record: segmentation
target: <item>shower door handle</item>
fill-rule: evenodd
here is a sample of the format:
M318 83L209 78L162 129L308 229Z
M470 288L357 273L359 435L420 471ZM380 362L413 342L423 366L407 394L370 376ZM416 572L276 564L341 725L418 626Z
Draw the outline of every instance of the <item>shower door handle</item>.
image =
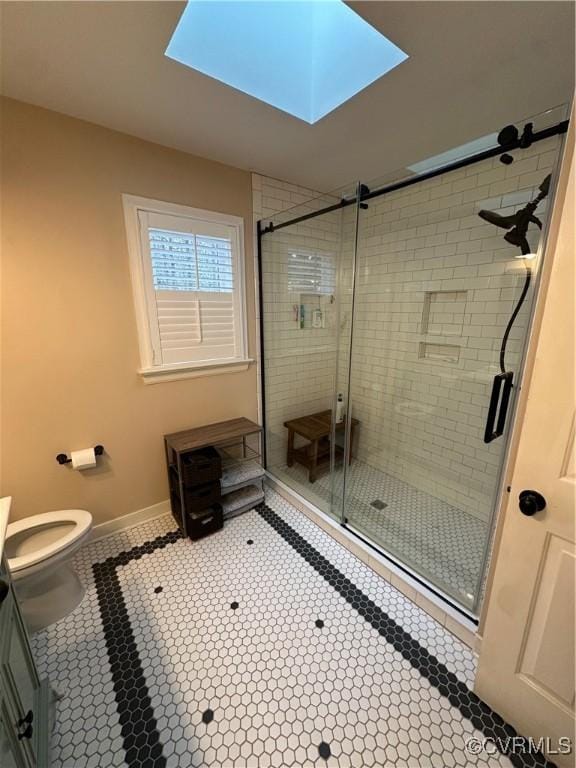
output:
M503 435L512 387L513 375L512 371L507 372L498 374L494 378L483 442L488 443Z

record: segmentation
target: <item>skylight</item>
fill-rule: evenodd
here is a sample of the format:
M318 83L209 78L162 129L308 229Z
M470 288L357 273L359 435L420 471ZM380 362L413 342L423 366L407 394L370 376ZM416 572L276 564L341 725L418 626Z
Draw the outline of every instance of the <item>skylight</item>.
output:
M446 151L410 165L406 167L415 173L420 174L428 172L473 155L497 146L498 133L492 133L458 146Z
M311 124L316 122L395 67L409 56L340 0L189 0L165 52L167 56Z

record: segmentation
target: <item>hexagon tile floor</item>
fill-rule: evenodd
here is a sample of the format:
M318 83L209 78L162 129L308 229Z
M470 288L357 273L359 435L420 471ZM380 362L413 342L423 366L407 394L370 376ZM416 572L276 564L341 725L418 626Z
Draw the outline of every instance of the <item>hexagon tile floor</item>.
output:
M470 691L476 661L471 651L277 494L267 491L266 504L227 523L222 531L195 543L181 537L169 515L82 548L75 563L88 588L83 602L71 615L32 638L39 669L61 693L53 739L53 765L64 768L150 768L308 766L333 768L393 766L442 768L452 766L544 766L548 763L507 725ZM504 755L511 743L515 754Z
M479 587L490 530L486 522L388 474L356 459L346 471L346 504L348 523L365 536L412 567L464 605L471 605ZM333 476L327 471L319 476L312 488L308 480L308 470L299 463L289 467L284 465L273 468L273 473L307 498L314 494L324 501L323 509L330 508L333 489L337 498L342 497L344 480L341 466L334 470ZM374 507L374 501L384 502L384 508Z

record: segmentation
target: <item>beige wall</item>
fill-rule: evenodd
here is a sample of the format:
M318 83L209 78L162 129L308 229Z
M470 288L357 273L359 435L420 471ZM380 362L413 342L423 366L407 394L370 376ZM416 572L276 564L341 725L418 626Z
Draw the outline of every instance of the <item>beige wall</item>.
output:
M139 359L121 195L129 193L240 216L245 218L246 275L250 357L256 357L250 173L175 151L75 119L11 100L2 100L2 352L1 493L13 495L12 520L56 508L79 507L89 509L97 524L167 499L162 435L167 432L241 415L257 418L256 366L242 372L144 386L137 373ZM99 468L82 474L56 464L55 454L102 443L108 454Z

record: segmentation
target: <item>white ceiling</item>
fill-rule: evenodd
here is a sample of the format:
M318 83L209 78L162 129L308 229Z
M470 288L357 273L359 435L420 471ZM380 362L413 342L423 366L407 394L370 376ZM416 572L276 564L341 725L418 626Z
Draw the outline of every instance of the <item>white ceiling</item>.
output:
M185 3L172 2L2 2L2 90L3 94L185 151L324 191L357 179L370 180L570 100L574 81L574 2L527 1L433 2L404 1L398 2L351 2L353 8L411 56L408 60L315 125L305 123L164 57L164 51Z

